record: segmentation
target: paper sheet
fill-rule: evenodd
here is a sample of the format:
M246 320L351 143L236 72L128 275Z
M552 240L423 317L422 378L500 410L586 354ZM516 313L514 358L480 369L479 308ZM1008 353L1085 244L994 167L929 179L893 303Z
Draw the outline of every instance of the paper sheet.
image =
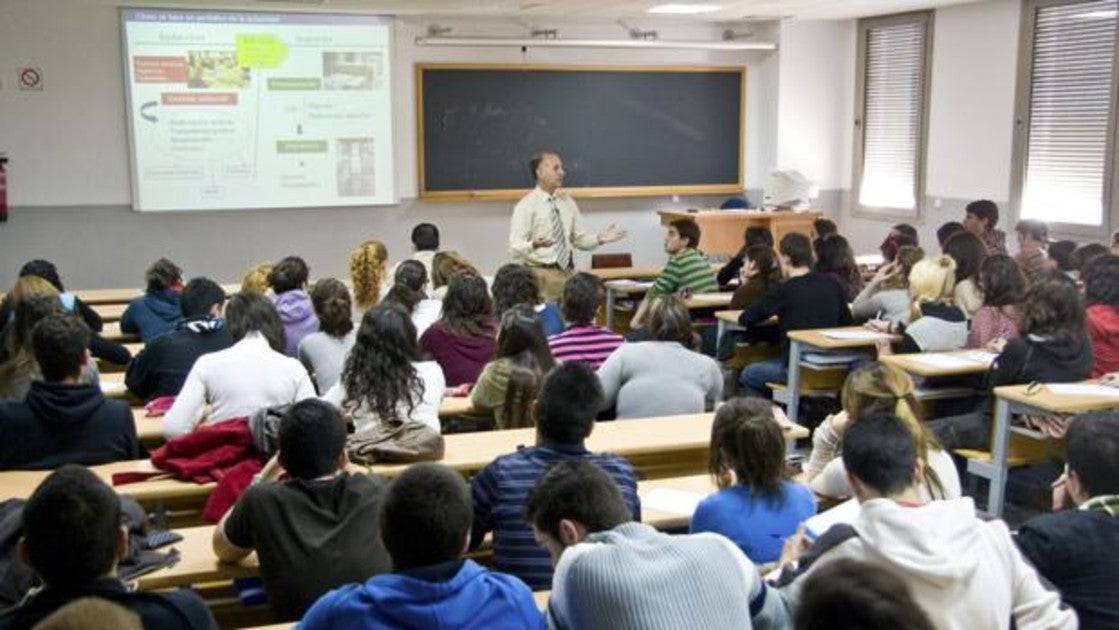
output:
M628 279L620 279L618 280L612 280L605 283L607 286L615 288L650 288L656 281L640 281Z
M714 293L697 293L692 295L690 299L700 301L724 301L729 304L733 294L729 292L716 292Z
M699 502L704 498L704 494L665 488L655 488L641 499L642 508L656 510L690 517L694 513Z
M852 340L875 340L879 338L886 337L885 333L880 333L868 330L828 330L822 332L823 336L833 339Z
M1063 395L1097 396L1098 397L1111 397L1119 399L1119 388L1095 384L1070 383L1068 384L1047 384L1045 387L1054 394Z
M979 350L969 352L960 354L958 356L967 360L986 364L990 364L999 356L993 353Z
M826 511L819 513L805 521L805 534L812 539L817 538L835 524L849 524L854 522L860 512L860 506L856 498L852 498Z
M126 391L126 387L123 381L117 380L103 380L99 381L101 390L105 395L113 395L122 394Z
M977 362L972 360L952 355L929 353L931 354L915 354L909 355L909 360L924 365L936 368L947 369L973 369L977 367Z

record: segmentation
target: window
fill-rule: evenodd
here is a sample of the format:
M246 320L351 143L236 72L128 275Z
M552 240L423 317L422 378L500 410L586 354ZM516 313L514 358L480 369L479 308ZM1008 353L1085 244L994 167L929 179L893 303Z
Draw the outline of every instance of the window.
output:
M1093 235L1107 230L1114 142L1114 62L1116 51L1116 0L1076 1L1034 0L1024 5L1021 47L1023 62L1019 69L1014 162L1013 201L1021 218L1034 218L1057 224L1060 231Z
M855 131L854 184L855 214L866 216L889 216L911 218L919 216L924 193L923 169L927 134L927 111L930 56L932 33L931 12L922 13L859 20L858 73Z

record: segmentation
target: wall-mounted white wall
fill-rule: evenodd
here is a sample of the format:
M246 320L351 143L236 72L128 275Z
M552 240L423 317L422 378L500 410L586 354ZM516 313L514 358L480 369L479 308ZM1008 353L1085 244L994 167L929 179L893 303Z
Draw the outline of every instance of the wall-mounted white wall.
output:
M297 252L308 259L316 276L345 274L345 253L364 238L382 238L394 254L405 249L411 225L427 219L441 225L446 246L459 249L485 269L493 269L507 260L505 244L512 202L431 203L416 200L414 62L549 63L632 65L747 65L747 87L745 164L747 188L759 188L763 174L775 166L778 134L779 52L639 51L598 50L442 48L418 47L413 42L432 22L454 27L456 35L524 35L523 27L499 20L399 19L395 24L394 97L394 134L399 201L394 207L142 214L129 211L130 189L119 18L117 6L73 0L48 2L2 2L0 9L0 149L8 153L10 220L0 226L0 286L8 286L22 261L34 257L54 258L73 287L137 285L147 264L159 256L171 256L190 273L232 281L249 263ZM609 251L631 251L639 265L662 262L661 233L653 209L711 204L716 199L665 197L584 201L580 204L594 230L616 223L631 235ZM552 24L566 37L625 37L625 31L617 24L573 23ZM717 39L722 30L712 26L657 26L663 39ZM16 66L40 66L45 78L42 92L20 92L13 87ZM239 6L259 10L260 4L243 2Z

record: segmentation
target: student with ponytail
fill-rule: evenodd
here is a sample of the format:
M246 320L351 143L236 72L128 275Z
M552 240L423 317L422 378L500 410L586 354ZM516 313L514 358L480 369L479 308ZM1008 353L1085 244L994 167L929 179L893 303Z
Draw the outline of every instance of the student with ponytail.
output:
M388 250L381 241L371 239L362 243L351 252L349 259L349 267L354 293L354 302L359 315L376 305L382 296L382 283L387 273L388 265Z
M347 355L354 344L356 335L351 317L352 307L349 291L341 281L333 278L327 278L317 281L310 294L314 310L320 325L320 330L305 337L298 344L298 358L313 376L319 393L325 393L338 381Z
M886 320L872 320L866 325L873 330L903 335L895 350L899 353L934 352L961 349L966 345L968 332L967 317L963 310L953 304L953 290L955 282L955 262L947 254L924 259L914 265L909 275L909 293L912 299L908 325ZM890 354L892 350L888 338L883 338L878 345L879 354Z
M950 455L943 449L933 434L925 429L920 417L920 407L914 397L915 385L905 372L886 363L872 362L861 366L849 374L841 392L842 411L827 417L814 433L812 450L805 467L804 476L812 490L820 495L844 499L852 493L841 456L843 435L851 424L871 415L885 413L896 415L912 432L916 443L918 455L924 462L924 478L919 485L924 500L934 500L957 498L961 495L959 476Z

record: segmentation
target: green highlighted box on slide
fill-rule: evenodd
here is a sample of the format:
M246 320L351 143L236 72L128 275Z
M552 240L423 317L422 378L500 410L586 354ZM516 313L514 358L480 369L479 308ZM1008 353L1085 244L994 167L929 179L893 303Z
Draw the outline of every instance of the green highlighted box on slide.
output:
M274 91L314 91L322 89L322 79L313 77L308 78L292 77L286 78L268 78L267 83L268 89Z
M324 140L282 140L276 142L276 147L277 153L284 154L326 153L328 150L328 142Z
M235 39L236 54L238 65L244 68L264 68L269 69L278 67L288 56L288 48L280 38L271 34L236 34Z

